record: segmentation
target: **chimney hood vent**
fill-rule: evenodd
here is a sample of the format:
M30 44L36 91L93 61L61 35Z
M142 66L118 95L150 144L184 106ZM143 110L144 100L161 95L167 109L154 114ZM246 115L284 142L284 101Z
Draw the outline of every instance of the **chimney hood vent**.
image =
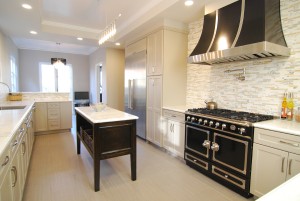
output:
M240 0L204 16L204 21L202 33L198 43L188 59L188 63L209 64L207 65L228 62L253 59L277 56L290 56L290 50L287 46L282 29L280 13L280 0Z

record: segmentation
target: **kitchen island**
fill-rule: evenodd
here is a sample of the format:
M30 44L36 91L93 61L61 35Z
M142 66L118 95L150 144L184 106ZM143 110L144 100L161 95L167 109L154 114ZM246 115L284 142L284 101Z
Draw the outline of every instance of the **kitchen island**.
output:
M84 145L90 154L94 161L94 187L95 191L100 191L100 160L126 155L130 153L131 173L131 180L136 180L136 121L138 117L107 107L103 111L99 112L94 111L91 107L75 107L76 117L77 145L77 154L80 154L81 145L80 142Z

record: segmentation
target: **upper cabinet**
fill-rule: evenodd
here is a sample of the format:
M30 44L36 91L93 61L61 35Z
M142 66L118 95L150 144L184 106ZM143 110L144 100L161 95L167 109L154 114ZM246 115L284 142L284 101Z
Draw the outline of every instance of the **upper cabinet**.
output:
M163 72L163 30L161 30L157 32L152 34L147 37L147 74L148 76L153 75L161 75Z

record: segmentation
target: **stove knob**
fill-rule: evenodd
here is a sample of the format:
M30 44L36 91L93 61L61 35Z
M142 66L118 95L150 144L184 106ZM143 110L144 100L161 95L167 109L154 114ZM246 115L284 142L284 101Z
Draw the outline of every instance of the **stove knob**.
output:
M206 125L208 121L206 120L204 120L203 125Z
M239 130L241 135L243 135L245 132L246 131L245 128L240 128Z
M215 128L219 127L220 123L218 122L215 123Z
M213 121L210 121L209 124L209 126L212 126L213 125Z
M203 120L200 118L199 117L198 124L201 124Z
M187 116L187 121L190 121L191 117L189 116Z
M224 130L226 128L226 124L222 124L222 130Z
M193 116L191 119L191 122L194 122L195 118Z

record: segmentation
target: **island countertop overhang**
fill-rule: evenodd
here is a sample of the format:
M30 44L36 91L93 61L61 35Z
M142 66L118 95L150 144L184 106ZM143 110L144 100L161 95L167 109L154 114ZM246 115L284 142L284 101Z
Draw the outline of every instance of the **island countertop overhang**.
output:
M138 117L109 107L106 107L103 111L99 112L94 111L91 107L76 107L75 110L77 112L84 116L87 119L93 123L99 123L114 122L119 121L134 120L138 119Z

